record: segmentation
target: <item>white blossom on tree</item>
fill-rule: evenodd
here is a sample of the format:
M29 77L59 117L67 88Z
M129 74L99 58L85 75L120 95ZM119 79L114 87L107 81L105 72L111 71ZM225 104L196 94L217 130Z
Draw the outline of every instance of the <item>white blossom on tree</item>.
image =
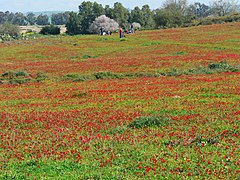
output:
M141 27L140 23L134 22L132 24L134 29L140 29Z
M104 30L102 31L116 31L119 27L119 25L115 20L111 19L108 17L104 15L100 15L102 16L97 17L94 22L90 25L89 30L92 33L99 33L101 28Z

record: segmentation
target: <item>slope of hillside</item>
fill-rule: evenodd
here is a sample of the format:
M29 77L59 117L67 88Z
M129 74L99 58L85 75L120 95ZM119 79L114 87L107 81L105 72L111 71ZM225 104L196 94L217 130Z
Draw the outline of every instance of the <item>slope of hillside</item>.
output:
M117 33L110 36L85 35L77 36L47 36L39 39L15 41L0 44L0 113L0 179L181 179L239 179L239 142L240 88L239 84L240 74L239 70L240 58L240 23L227 24L186 28L149 31L139 31L120 40Z

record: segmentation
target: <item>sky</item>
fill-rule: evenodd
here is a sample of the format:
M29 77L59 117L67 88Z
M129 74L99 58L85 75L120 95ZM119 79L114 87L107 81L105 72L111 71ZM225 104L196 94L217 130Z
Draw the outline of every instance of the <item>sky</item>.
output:
M78 6L84 1L78 0L0 0L0 11L21 12L30 12L49 11L78 11ZM156 9L162 6L162 3L166 1L164 0L113 0L94 0L98 3L104 5L102 6L108 5L113 6L114 2L118 2L122 3L123 6L127 8L132 9L137 6L142 7L142 5L148 4L149 5L151 9ZM203 4L209 5L210 0L187 0L189 5L190 4L196 2L205 3ZM89 0L84 0L87 1Z

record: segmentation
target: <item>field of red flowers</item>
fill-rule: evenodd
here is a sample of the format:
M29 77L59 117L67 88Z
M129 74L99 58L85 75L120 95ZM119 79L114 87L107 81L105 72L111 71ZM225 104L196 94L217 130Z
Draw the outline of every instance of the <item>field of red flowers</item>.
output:
M93 35L44 37L37 39L0 43L0 78L0 179L135 179L235 179L239 178L240 155L239 157L240 77L240 23L230 23L226 24L150 31L139 31L119 41L118 35L101 37Z

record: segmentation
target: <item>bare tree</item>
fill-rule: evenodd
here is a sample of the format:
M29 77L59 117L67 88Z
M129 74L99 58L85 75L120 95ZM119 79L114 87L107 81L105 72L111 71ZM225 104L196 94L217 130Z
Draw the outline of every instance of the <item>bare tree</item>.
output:
M175 13L177 11L182 13L183 14L184 14L187 7L187 0L167 0L163 3L163 7L172 13Z
M238 7L238 0L212 0L212 9L215 14L219 16L224 16L230 13L236 12Z
M115 20L111 19L108 17L104 15L100 15L102 16L97 17L94 22L90 25L89 31L93 33L98 33L100 30L101 29L105 31L114 31L118 29L119 27L119 25Z

